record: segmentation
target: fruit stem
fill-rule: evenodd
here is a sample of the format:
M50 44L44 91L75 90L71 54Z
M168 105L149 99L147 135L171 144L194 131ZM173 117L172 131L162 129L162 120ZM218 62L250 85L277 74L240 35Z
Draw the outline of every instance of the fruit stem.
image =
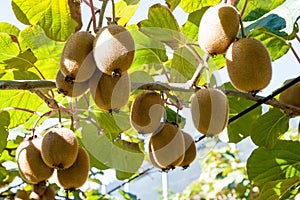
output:
M35 135L35 131L38 123L43 117L47 116L51 116L53 114L53 110L49 111L39 116L39 117L35 122L32 129L32 137L36 136Z
M111 0L112 6L112 20L114 24L117 24L115 13L115 5L114 0Z
M241 14L239 18L240 23L241 31L242 38L246 38L245 30L243 24Z
M93 0L89 0L90 5L89 6L91 10L91 14L92 16L91 17L93 25L93 30L95 34L98 30L97 31L96 21L95 12L93 2Z
M300 63L300 59L296 51L293 47L291 43L289 42L287 42L287 44L296 58L299 63Z
M245 2L243 6L242 11L240 13L241 19L242 17L245 12L246 8L248 4L248 0L245 0Z
M90 29L91 25L93 21L92 17L91 17L87 26L86 31L88 32ZM95 15L100 12L100 9L99 9L95 11ZM97 28L97 27L96 26L96 28Z
M248 113L256 108L262 104L266 102L282 92L295 84L300 81L300 76L298 76L298 77L287 83L281 87L271 93L271 94L264 98L260 100L256 103L244 110L238 114L234 116L229 119L228 124L229 124L238 119L244 115Z
M98 31L101 27L102 29L104 15L105 13L106 8L108 1L109 0L103 0L102 3L102 5L99 16L98 29Z

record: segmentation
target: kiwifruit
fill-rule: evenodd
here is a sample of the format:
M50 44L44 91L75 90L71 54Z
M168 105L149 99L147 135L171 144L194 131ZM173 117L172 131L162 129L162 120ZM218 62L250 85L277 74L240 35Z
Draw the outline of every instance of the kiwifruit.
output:
M87 179L90 166L90 163L88 153L81 147L79 147L78 151L78 155L75 162L74 163L70 168L63 170L58 170L57 173L57 179L60 185L65 189L71 189L69 190L75 189L80 187L85 183Z
M42 140L41 151L42 158L46 164L50 167L58 169L65 169L70 167L75 161L77 156L78 148L78 142L76 137L73 131L67 128L62 127L60 128L56 127L48 130L44 135Z
M54 200L56 195L56 193L55 189L51 186L49 186L51 185L47 186L45 191L43 195L42 196L42 200Z
M191 135L183 131L182 132L184 138L185 148L184 160L177 166L180 166L184 168L186 168L195 160L197 152L196 146L194 140Z
M135 45L131 33L124 27L116 24L112 24L107 26L100 29L97 34L94 41L94 45L93 52L95 61L98 68L104 73L111 75L120 75L127 71L133 62L135 50Z
M76 32L71 35L66 42L60 58L60 69L66 78L67 81L83 82L88 80L92 75L96 68L92 53L94 37L91 33L84 31ZM80 74L79 72L80 69Z
M298 107L300 107L300 82L297 83L280 93L279 97L279 101L283 102L284 103L292 105ZM287 83L291 81L292 80L289 80L284 83Z
M230 5L221 3L214 6L208 8L203 15L200 22L198 36L198 41L201 48L208 53L212 55L217 54L221 54L225 53L229 45L234 41L237 36L239 30L240 16L236 8Z
M29 140L25 140L21 142L16 151L16 158L18 166L19 171L21 176L27 183L36 184L42 181L44 181L48 179L53 173L53 169L46 165L43 160L41 154L41 147L42 139L40 138L36 138Z
M225 94L221 90L210 88L206 89L200 89L192 96L191 101L191 106L190 108L192 116L193 123L197 130L203 134L210 136L216 135L223 131L223 129L227 126L228 118L228 102Z
M147 90L138 94L134 100L131 106L130 119L131 125L134 129L140 133L151 133L153 132L159 127L162 116L163 117L165 109L164 108L164 102L159 94L153 91Z
M30 200L29 197L29 195L27 191L20 189L16 192L15 198L13 199L18 200Z
M34 192L40 196L42 196L44 193L46 189L47 188L46 183L47 182L43 181L41 182L40 182L36 184L33 185L32 190Z
M59 70L56 75L56 86L58 90L58 93L60 93L64 95L65 96L73 97L77 97L81 95L85 92L86 92L89 86L89 81L82 82L78 82L66 81L66 77L64 76L60 70Z
M163 124L151 135L149 142L149 154L150 160L154 167L158 167L164 170L172 169L183 161L185 148L184 139L181 131L176 124L174 124L167 122Z
M77 22L77 26L75 27L75 31L79 31L81 29L82 25L81 7L81 5L80 0L68 0L68 4L70 9L71 17L71 18Z
M271 79L272 75L272 65L270 56L268 51L264 44L258 40L253 38L242 38L237 41L233 42L229 47L226 53L226 61L227 69L229 76L231 82L235 88L241 91L246 92L253 92L255 93L265 88L269 83Z
M103 73L99 70L96 70L95 74L94 74L90 80L89 85L91 94L94 101L97 106L101 109L105 111L110 111L119 109L128 103L130 92L131 85L130 84L130 79L128 74L126 71L121 77L119 76L113 76Z

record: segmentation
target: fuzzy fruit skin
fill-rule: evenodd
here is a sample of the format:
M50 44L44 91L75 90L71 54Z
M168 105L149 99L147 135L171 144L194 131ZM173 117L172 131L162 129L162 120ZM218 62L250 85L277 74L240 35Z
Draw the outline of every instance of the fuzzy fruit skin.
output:
M63 170L58 170L57 173L57 179L60 185L65 189L75 189L80 187L85 183L87 179L90 166L90 162L88 154L82 147L79 147L78 154L78 155L75 162L70 168Z
M72 19L76 21L77 22L77 26L75 27L75 31L79 31L81 29L82 25L81 7L81 5L80 1L72 0L68 0L68 4L69 6Z
M116 24L111 24L99 30L94 41L94 47L93 52L96 64L99 69L104 73L111 75L117 74L120 75L127 71L133 62L135 50L135 44L130 32L124 27Z
M42 196L42 200L54 200L56 195L55 189L51 186L47 186L47 187L43 195Z
M63 128L52 128L47 131L43 137L42 141L41 150L41 154L44 161L48 166L53 168L60 169L65 169L70 167L75 161L77 157L78 149L78 142L76 137L73 131L67 128L61 127Z
M15 196L14 200L31 200L29 198L29 194L24 190L18 190Z
M153 91L144 91L140 93L139 93L134 100L131 106L130 119L131 125L134 129L140 133L151 133L153 132L159 127L161 119L163 116L165 111L164 107L164 103L159 94Z
M227 99L225 94L221 91L217 89L200 89L192 96L191 101L191 106L190 108L192 116L193 123L197 130L203 134L210 136L214 136L222 132L227 125L229 115L228 114L229 107Z
M236 89L245 92L257 92L265 88L269 83L272 77L272 65L270 56L268 51L266 47L259 40L252 38L242 38L237 41L233 42L228 49L225 56L226 60L227 69L231 82Z
M283 102L284 103L292 105L298 107L300 107L300 82L299 82L295 84L281 93L280 93L279 97L279 101ZM289 83L292 80L288 80Z
M198 38L199 44L202 49L208 53L212 55L217 54L221 54L225 53L229 45L234 41L237 36L239 29L239 21L240 17L238 11L233 6L220 3L207 9L202 18L199 27Z
M77 97L83 94L87 91L89 85L87 84L90 82L86 81L84 82L80 82L66 81L66 77L64 76L60 70L59 70L56 75L56 86L58 90L58 92L64 95L65 96L73 97Z
M84 31L76 32L71 35L67 40L61 55L60 62L60 69L64 76L68 77L69 80L73 80L77 82L83 82L89 79L92 75L96 67L94 61L92 54L94 37L91 33Z
M183 131L182 132L184 138L185 148L184 160L177 166L180 166L184 168L186 168L195 160L197 153L197 151L195 143L193 138L187 133Z
M44 181L51 177L53 173L53 169L46 165L42 158L41 153L41 147L42 139L40 138L35 138L31 140L25 140L21 142L16 151L16 158L19 170L20 173L22 178L28 183L32 184L36 184L42 181Z
M90 80L89 85L90 91L93 99L96 105L102 110L112 112L110 111L119 109L127 104L129 99L131 86L130 85L130 80L129 76L127 72L125 73L121 76L113 76L105 74L98 70L96 72Z
M167 122L158 127L160 128L156 131L151 135L148 148L149 148L149 156L152 163L154 167L158 167L164 170L172 169L183 161L185 148L184 139L181 131L177 125Z

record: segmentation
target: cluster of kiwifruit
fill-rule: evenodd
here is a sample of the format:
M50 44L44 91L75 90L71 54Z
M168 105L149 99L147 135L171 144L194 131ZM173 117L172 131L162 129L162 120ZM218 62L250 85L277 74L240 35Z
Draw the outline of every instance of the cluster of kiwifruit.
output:
M225 54L227 69L231 82L236 89L240 91L247 92L256 93L265 88L269 83L271 79L272 73L271 59L268 51L261 41L253 38L249 38L245 37L238 40L237 36L239 31L239 24L242 23L240 15L238 11L234 6L223 3L220 3L207 9L202 18L199 27L198 38L199 44L204 51L211 55L221 54Z
M54 200L56 195L55 188L50 185L48 185L47 187L46 182L41 182L32 186L32 191L29 192L25 190L21 189L18 190L16 194L14 199L17 200Z
M76 137L73 131L64 127L55 127L50 129L41 137L32 137L21 142L16 151L16 158L20 174L24 181L30 184L39 185L49 179L55 171L57 181L60 186L67 190L73 190L83 185L87 179L90 165L88 153L79 145ZM34 192L37 193L36 198L30 198L33 199L41 199L45 194L41 192Z
M56 85L59 92L66 96L76 97L82 94L89 89L96 105L101 109L105 111L109 111L120 108L125 105L128 101L130 93L130 81L127 71L133 62L135 50L135 46L134 41L130 33L125 27L115 24L111 24L101 28L95 36L86 31L75 32L67 40L61 55L60 64L60 68L56 77Z
M144 90L138 94L131 105L130 120L132 128L142 134L151 134L148 147L149 157L153 166L164 170L174 169L176 166L186 168L193 162L196 156L196 146L192 137L178 128L178 126L174 123L164 121L164 116L165 112L164 101L158 92L148 90Z

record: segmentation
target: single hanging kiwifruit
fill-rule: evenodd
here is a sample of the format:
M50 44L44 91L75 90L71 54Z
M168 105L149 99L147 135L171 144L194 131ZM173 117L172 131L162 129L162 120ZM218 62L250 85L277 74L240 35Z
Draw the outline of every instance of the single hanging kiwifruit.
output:
M229 47L227 51L225 56L226 60L227 69L229 76L231 82L236 89L245 92L251 92L255 93L265 88L269 83L272 77L272 64L270 56L268 51L264 44L258 40L253 38L242 38L237 41L233 42Z
M182 132L184 138L185 148L184 160L179 164L177 165L182 167L184 168L187 168L195 159L197 154L197 150L195 142L191 135L183 131Z
M217 54L221 54L225 53L230 44L234 41L237 36L239 29L240 17L239 13L236 8L227 4L221 3L207 9L203 15L200 22L198 36L198 41L201 48L208 53L212 55Z
M150 159L154 167L158 167L164 170L172 169L183 161L185 148L184 139L181 131L176 124L173 124L169 122L163 124L151 135L148 148L149 148L149 155Z
M42 181L44 181L51 177L53 173L53 169L45 164L45 163L42 158L41 153L41 147L42 139L40 138L33 138L35 139L26 140L22 141L18 147L16 151L16 158L18 166L19 171L21 176L27 183L36 184Z
M151 133L155 131L160 125L161 118L162 118L165 112L164 103L163 99L162 99L160 94L153 91L148 90L142 92L137 95L133 102L131 106L130 117L131 126L137 131L140 133Z
M87 81L92 75L96 68L92 52L93 48L94 37L91 33L84 31L76 32L71 35L67 40L61 55L60 62L60 70L64 75L66 77L66 81L70 81L81 82Z
M135 45L131 33L124 27L116 24L112 24L105 27L101 28L98 32L94 41L94 45L93 52L95 61L98 68L104 73L110 75L117 76L121 75L127 71L133 62L135 50Z
M300 107L300 81L289 88L285 90L281 93L280 93L279 97L279 101L283 102L284 103L292 105L298 107ZM291 81L292 80L289 80L284 83L287 83Z
M197 130L203 134L210 136L216 135L222 132L227 125L229 114L228 115L229 109L228 102L226 96L221 90L215 89L209 88L211 89L200 89L192 96L191 101L191 106L190 108L192 116L193 123Z
M60 128L56 127L58 128L52 128L47 131L44 135L42 141L41 150L41 154L44 162L50 167L58 169L66 169L70 167L75 161L77 157L78 149L78 142L76 137L73 131L67 128L62 127Z

